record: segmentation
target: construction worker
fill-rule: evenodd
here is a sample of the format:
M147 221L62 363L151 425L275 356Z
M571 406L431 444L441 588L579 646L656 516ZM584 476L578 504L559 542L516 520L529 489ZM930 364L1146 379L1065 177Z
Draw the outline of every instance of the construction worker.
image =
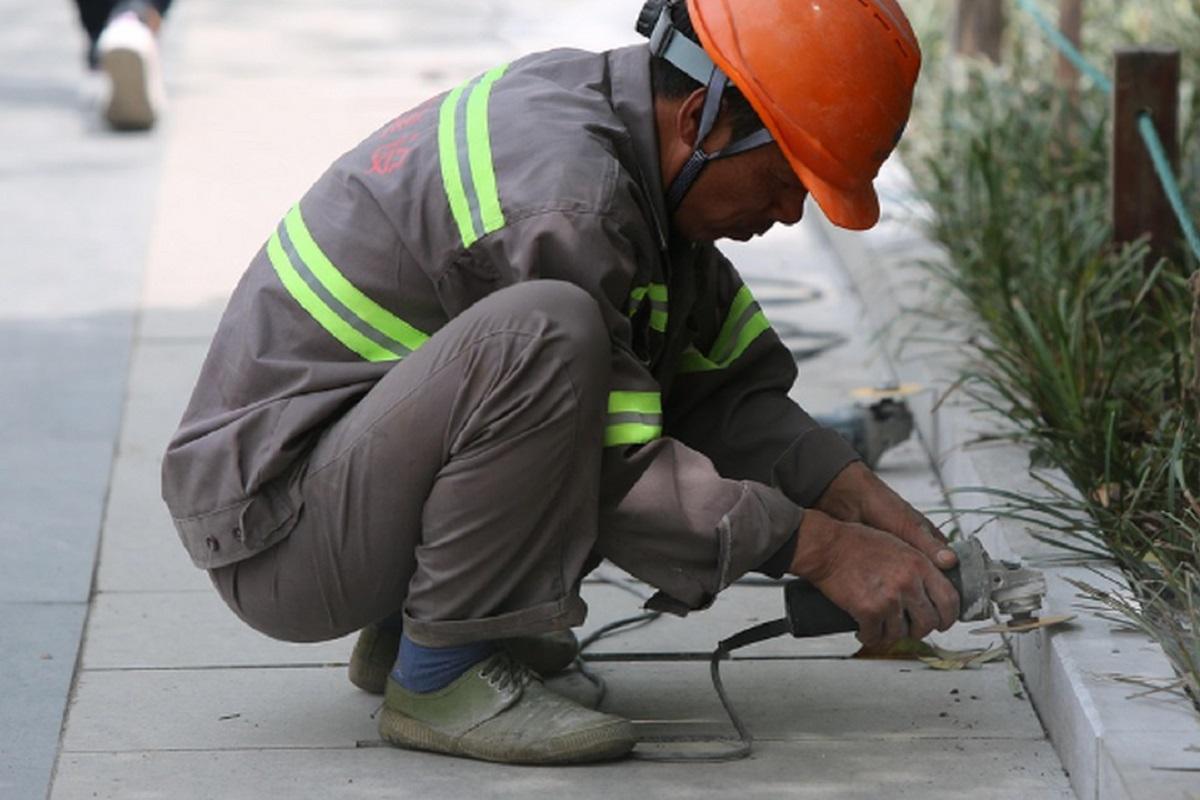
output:
M569 629L585 620L580 580L603 557L659 589L649 606L682 614L711 604L716 594L749 570L804 576L855 617L867 643L947 629L958 614L958 596L942 572L955 558L932 526L863 465L839 435L818 425L788 397L796 366L733 267L711 243L722 237L744 240L800 218L809 193L834 223L854 230L873 226L880 212L871 182L904 128L921 55L896 0L650 0L641 21L652 42L599 54L564 50L538 54L495 68L401 115L338 159L278 224L234 291L163 467L163 492L186 548L236 614L266 635L293 641L325 640L363 629L350 661L353 681L385 696L379 731L392 744L497 761L554 764L620 757L636 743L629 721L584 708L544 688L538 676L562 668L576 653Z

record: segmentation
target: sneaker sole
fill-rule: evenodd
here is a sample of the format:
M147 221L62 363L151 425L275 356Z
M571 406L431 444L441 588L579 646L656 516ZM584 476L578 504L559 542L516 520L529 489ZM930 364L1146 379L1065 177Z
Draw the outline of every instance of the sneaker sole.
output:
M115 128L122 130L143 130L151 128L156 120L148 90L146 67L143 57L136 50L118 48L102 53L101 66L109 76L111 83L111 98L106 113L107 120Z
M595 762L617 759L627 755L636 744L632 724L624 720L617 720L585 730L568 734L542 743L536 748L518 748L489 745L485 742L475 742L466 737L457 740L431 729L428 725L384 706L381 712L379 730L382 738L390 744L401 748L428 751L501 763L536 765L554 765Z

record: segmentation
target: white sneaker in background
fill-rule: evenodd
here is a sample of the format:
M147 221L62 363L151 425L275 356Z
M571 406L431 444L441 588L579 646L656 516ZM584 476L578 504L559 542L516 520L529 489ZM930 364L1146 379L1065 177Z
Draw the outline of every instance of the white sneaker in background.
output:
M121 13L110 20L97 40L97 51L101 68L108 76L110 83L110 96L105 116L112 127L121 130L144 130L152 127L163 104L164 98L156 35L133 11Z

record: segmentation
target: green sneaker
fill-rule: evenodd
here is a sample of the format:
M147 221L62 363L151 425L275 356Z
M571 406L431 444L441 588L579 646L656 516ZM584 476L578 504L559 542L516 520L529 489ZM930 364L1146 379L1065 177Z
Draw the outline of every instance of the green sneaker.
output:
M363 690L373 694L383 694L387 685L389 675L396 661L400 643L400 632L382 628L374 623L361 629L350 658L348 672L351 683Z
M579 642L573 631L567 629L538 635L501 639L497 643L501 648L533 670L543 678L549 678L567 669L579 654Z
M371 624L361 630L352 652L349 664L349 679L356 687L373 694L384 694L388 677L396 661L400 640L400 633ZM566 669L579 653L578 640L572 631L566 630L539 635L500 640L500 646L543 677L550 677Z
M384 740L396 746L505 763L546 765L590 762L613 759L626 755L637 744L632 723L620 717L590 710L545 688L532 670L502 650L480 662L442 690L423 694L406 691L395 680L387 680L385 699L379 719L379 733Z

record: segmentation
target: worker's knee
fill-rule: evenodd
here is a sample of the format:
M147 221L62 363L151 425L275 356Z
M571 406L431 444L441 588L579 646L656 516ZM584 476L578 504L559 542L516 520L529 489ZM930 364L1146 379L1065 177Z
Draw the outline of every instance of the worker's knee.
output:
M505 300L514 305L518 313L539 320L539 335L543 337L545 347L556 349L559 360L574 367L573 372L590 375L601 373L606 377L610 358L611 346L608 332L598 304L584 289L568 282L553 280L540 280L522 283L505 290L509 297Z

